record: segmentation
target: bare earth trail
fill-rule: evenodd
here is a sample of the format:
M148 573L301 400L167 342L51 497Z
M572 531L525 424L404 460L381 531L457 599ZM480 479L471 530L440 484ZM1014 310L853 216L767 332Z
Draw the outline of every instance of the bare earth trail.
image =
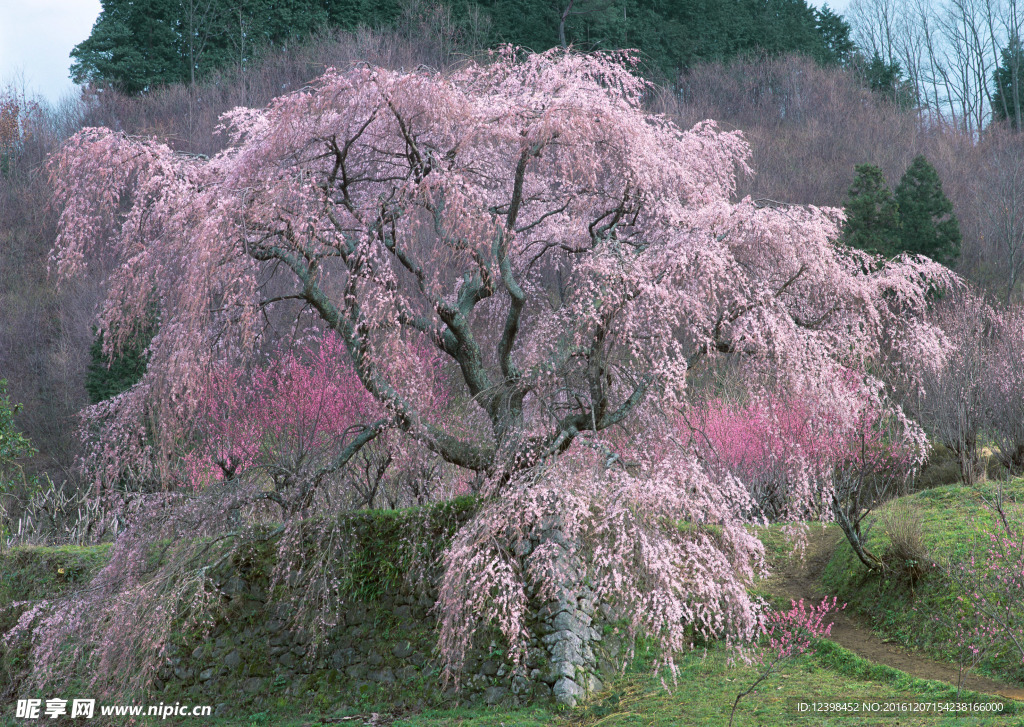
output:
M954 685L958 684L959 672L955 667L935 660L917 652L883 640L874 633L863 619L844 611L830 616L834 621L830 638L845 648L872 662L887 665L918 678L942 681ZM774 572L767 586L775 593L794 600L814 601L824 597L820 586L821 576L841 535L812 526L804 559L795 559L786 567ZM1024 701L1024 688L1000 682L973 674L965 674L961 685L967 689L1011 699Z

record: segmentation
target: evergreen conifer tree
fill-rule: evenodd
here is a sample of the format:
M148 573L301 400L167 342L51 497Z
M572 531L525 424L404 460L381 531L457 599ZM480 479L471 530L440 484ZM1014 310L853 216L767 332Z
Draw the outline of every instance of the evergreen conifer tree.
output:
M901 247L905 251L926 256L947 266L952 265L959 256L961 236L957 219L953 214L953 206L943 192L941 181L935 169L922 155L918 155L902 177L894 195L899 209Z
M175 6L171 0L150 0L135 3L131 0L102 0L103 8L88 38L72 50L71 78L77 83L92 83L109 84L128 94L138 94L159 85L185 81L188 77L188 69L177 49L178 35L176 27Z
M898 62L887 62L876 52L868 62L863 56L857 59L865 84L874 92L903 109L912 109L917 102L913 85L903 77L903 70Z
M890 256L899 251L901 242L899 208L880 169L873 164L856 165L856 176L849 190L844 206L847 217L841 239L847 245L874 253Z
M820 48L815 52L814 57L823 66L846 64L856 50L856 46L850 37L851 31L850 25L846 22L842 16L837 14L825 3L817 13L817 29L821 39Z
M1009 121L1013 129L1019 129L1019 119L1024 101L1021 89L1021 77L1024 73L1024 49L1019 38L1014 36L1002 51L1000 61L993 75L994 79L995 91L992 97L993 118L997 121Z
M156 331L155 319L148 327L141 331L122 347L112 359L103 353L103 332L98 330L90 349L91 360L87 368L85 387L92 404L111 398L127 390L140 381L145 373L148 361L147 349Z

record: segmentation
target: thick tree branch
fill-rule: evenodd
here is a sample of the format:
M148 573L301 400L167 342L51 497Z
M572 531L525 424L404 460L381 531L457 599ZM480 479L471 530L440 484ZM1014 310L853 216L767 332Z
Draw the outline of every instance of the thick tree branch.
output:
M521 207L524 181L527 167L531 158L538 156L543 147L540 142L522 149L514 175L512 195L506 217L504 229L498 230L495 242L495 251L503 284L511 299L509 309L498 348L499 365L506 382L516 382L522 375L512 361L511 354L519 328L520 320L525 302L525 294L512 272L509 248Z
M350 304L350 318L346 318L317 284L308 265L286 250L273 246L266 246L258 259L279 259L289 267L303 285L301 296L313 307L328 326L340 335L352 360L356 374L366 388L377 400L394 411L398 426L450 463L475 470L485 470L493 465L494 451L484 446L477 446L453 437L424 419L419 412L380 375L368 354L367 342L358 329L359 307L354 302Z

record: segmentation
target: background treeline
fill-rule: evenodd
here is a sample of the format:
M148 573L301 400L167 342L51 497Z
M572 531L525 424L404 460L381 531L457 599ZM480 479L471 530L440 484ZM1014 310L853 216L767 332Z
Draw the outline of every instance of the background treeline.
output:
M680 71L649 102L685 126L713 117L724 127L742 129L752 146L756 175L742 180L741 193L771 203L841 206L848 203L858 164L874 166L889 189L895 189L920 155L929 163L952 209L927 218L938 225L955 217L961 238L958 255L946 261L998 300L1020 300L1024 264L1024 145L1011 124L987 124L984 134L970 133L958 124L937 123L912 99L898 63L850 50L846 23L830 13L813 11L801 0L672 3L614 7L595 0L525 7L506 0L464 6L431 4L373 5L383 27L374 30L360 6L325 2L230 3L226 0L154 0L144 19L135 3L107 0L99 23L77 52L77 71L95 81L81 97L54 107L35 101L21 89L0 90L0 376L8 380L10 401L25 403L16 423L42 453L28 465L75 488L78 412L104 390L94 330L106 261L97 258L75 286L56 289L47 274L47 255L54 242L55 222L43 160L67 137L83 126L105 126L139 135L156 135L181 152L212 155L226 142L216 131L221 113L240 105L260 107L276 96L301 87L329 66L342 67L364 61L393 68L450 67L504 39L543 49L558 45L560 20L564 15L566 40L587 47L642 46L647 59L665 59ZM122 55L100 44L127 37L152 37L150 45ZM132 23L149 23L151 35L137 35ZM661 41L640 44L641 31L657 34ZM783 31L788 23L803 23L806 33ZM183 27L183 9L202 13ZM808 45L771 46L771 37ZM229 28L241 29L236 48ZM693 42L671 41L676 31ZM525 35L508 37L513 27Z
M854 41L866 56L877 59L879 68L888 69L899 92L920 110L922 120L930 124L954 126L965 133L979 136L992 121L1008 121L1015 128L1022 109L1021 83L1024 72L1024 52L1020 43L1024 26L1024 5L1017 0L853 0L846 15L854 28Z
M415 0L150 0L103 0L103 9L89 37L73 50L75 81L113 86L130 95L171 83L195 83L219 69L248 67L267 50L286 50L325 28L346 30L394 28L417 24L425 17L464 48L477 49L508 43L539 51L570 43L581 49L637 48L651 70L668 78L695 64L751 52L804 54L825 65L843 62L853 50L849 26L826 6L819 11L802 0L458 0L441 7L429 7Z

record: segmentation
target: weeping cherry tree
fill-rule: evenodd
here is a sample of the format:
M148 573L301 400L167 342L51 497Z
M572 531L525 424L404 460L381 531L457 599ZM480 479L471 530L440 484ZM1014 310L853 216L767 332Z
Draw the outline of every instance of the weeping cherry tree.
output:
M340 468L383 432L401 433L452 466L475 473L481 500L475 517L456 534L443 559L438 603L440 651L449 674L456 675L481 626L500 628L514 663L525 655L532 607L585 580L594 597L626 617L634 631L658 634L668 658L689 647L691 630L741 641L755 636L761 610L744 587L763 564L762 546L744 527L757 510L743 481L704 466L699 451L679 437L676 422L689 406L687 378L727 359L740 369L751 395L779 389L821 404L834 427L857 427L866 391L876 398L905 444L921 445L922 431L891 405L867 367L885 344L909 356L926 356L939 340L920 317L930 290L953 281L950 271L923 258L880 259L836 244L840 211L735 199L737 175L749 174L749 147L739 132L723 132L711 120L686 130L644 108L653 88L635 75L629 54L522 53L509 49L450 73L400 72L364 65L326 75L262 109L235 109L222 119L227 148L211 160L178 153L161 141L93 127L77 134L49 166L62 212L52 263L66 279L101 259L111 266L100 324L111 353L158 308L161 318L143 381L91 414L99 431L91 464L102 474L167 460L202 407L203 378L217 365L245 366L279 336L283 321L300 321L342 341L348 365L378 406L339 443L330 466ZM795 477L782 518L829 517L831 492L822 477ZM456 410L438 411L420 351L431 348L449 373Z

